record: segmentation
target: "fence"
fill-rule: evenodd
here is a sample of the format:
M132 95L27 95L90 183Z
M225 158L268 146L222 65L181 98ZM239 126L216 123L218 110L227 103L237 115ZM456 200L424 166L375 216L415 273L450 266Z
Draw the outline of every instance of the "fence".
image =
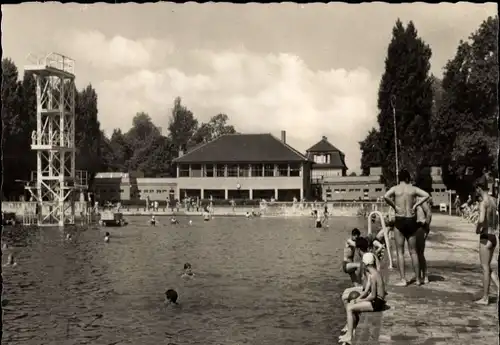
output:
M263 202L259 205L253 206L236 204L232 205L218 206L212 206L216 210L224 210L235 213L255 212L259 212L263 215L270 216L310 216L313 210L318 210L321 214L326 205L331 216L362 216L366 217L370 212L375 211L388 212L388 207L385 203L375 202L331 202L327 203L313 202ZM128 205L119 207L121 212L157 212L184 211L201 212L203 208L192 208L187 209L181 204L178 210L175 206L172 210L168 205L164 205L156 210L153 209L152 205L148 208L144 205ZM2 210L5 212L13 212L20 216L26 214L36 214L36 202L2 202ZM75 201L75 215L87 214L87 202ZM49 206L45 206L42 210L42 214L48 214L49 210ZM68 215L71 211L68 204L66 211Z

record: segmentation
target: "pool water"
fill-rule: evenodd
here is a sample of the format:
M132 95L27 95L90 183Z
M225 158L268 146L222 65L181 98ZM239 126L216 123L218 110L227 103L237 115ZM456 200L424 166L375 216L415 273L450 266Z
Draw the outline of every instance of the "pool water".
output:
M344 242L353 227L365 228L366 221L358 218L333 218L328 229L314 229L313 219L243 218L217 218L205 223L200 216L193 219L192 226L182 217L179 225L169 225L167 217L158 217L161 226L149 227L146 217L131 217L129 226L121 228L80 228L69 242L58 228L26 229L19 228L11 230L17 233L17 267L3 267L4 297L10 301L4 314L3 343L28 345L55 344L177 344L227 345L246 344L264 345L297 344L325 344L334 342L345 321L345 315L339 295L349 284L349 278L341 270ZM169 287L179 292L179 306L163 306L164 294ZM184 262L191 263L195 277L187 281L181 278ZM105 230L111 233L110 244L103 241ZM9 241L7 230L3 235Z

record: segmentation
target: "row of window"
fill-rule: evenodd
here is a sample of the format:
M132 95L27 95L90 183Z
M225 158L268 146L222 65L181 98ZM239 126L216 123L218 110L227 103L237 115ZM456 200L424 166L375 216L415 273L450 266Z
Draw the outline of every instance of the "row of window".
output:
M125 191L122 189L119 190L115 189L108 189L110 190L103 189L99 189L98 192L101 193L122 193Z
M351 192L361 192L361 189L347 189L349 190L343 189L334 189L333 192L336 193L345 193L346 191ZM375 192L382 192L382 188L375 188ZM369 192L369 189L363 189L364 194ZM332 192L332 190L331 189L327 189L326 192L327 194Z
M232 164L228 165L218 164L209 164L205 165L195 164L190 165L179 165L179 177L301 177L301 168L300 164L256 164L244 165Z

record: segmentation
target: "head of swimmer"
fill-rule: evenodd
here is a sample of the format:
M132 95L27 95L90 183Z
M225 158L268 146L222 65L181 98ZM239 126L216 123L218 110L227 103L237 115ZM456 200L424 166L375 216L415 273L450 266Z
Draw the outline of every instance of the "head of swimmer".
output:
M178 294L175 290L171 289L168 289L165 293L166 301L175 304L177 304Z
M411 176L409 172L405 169L404 168L399 171L399 181L400 183L403 182L407 184L410 184L411 182Z
M192 274L192 267L190 263L185 263L184 266L184 273L190 275Z
M351 231L351 238L355 243L356 241L361 235L361 233L359 229L355 228Z
M355 242L356 243L356 247L362 254L370 252L369 251L369 243L367 239L363 237L359 237Z

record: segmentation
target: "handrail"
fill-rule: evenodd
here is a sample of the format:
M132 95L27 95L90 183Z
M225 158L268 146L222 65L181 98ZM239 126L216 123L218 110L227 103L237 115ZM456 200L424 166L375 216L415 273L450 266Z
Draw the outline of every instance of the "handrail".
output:
M382 228L384 231L384 238L386 245L387 249L386 251L389 257L389 268L392 269L393 267L393 263L390 244L389 237L389 231L385 223L385 218L381 211L371 211L368 217L368 234L372 235L372 216L374 215L379 217L381 222Z

